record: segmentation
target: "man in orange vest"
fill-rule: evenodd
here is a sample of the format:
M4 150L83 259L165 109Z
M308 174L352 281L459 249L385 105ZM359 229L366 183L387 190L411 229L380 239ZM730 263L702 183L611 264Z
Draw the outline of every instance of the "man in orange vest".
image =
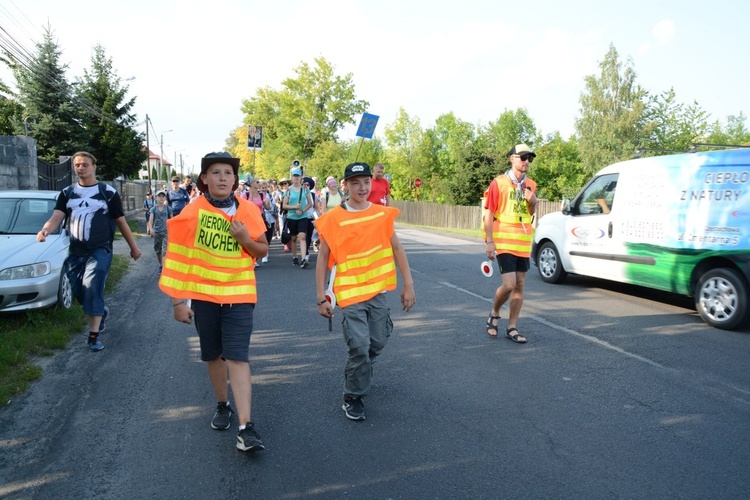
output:
M179 216L167 221L169 240L159 287L171 297L175 320L188 324L194 319L200 341L201 359L207 363L208 372L217 400L217 408L211 423L212 428L222 430L229 429L234 411L229 404L227 382L228 375L240 424L236 447L243 451L258 451L265 449L251 419L251 376L249 364L249 348L254 306L257 301L257 294L254 261L267 254L266 227L259 210L252 203L233 195L238 186L239 159L223 152L207 154L201 161L201 173L196 185L203 195L185 207Z
M484 227L486 238L486 256L491 260L497 259L503 283L496 290L492 309L486 322L487 334L497 338L500 309L509 298L509 318L506 336L514 342L524 343L528 340L517 331L517 322L523 302L525 277L530 267L530 252L533 239L533 219L538 201L536 195L536 183L526 175L530 165L536 155L526 144L518 144L509 151L511 169L495 178L489 186L485 208Z
M316 221L321 242L316 268L317 303L319 315L329 318L333 318L333 306L326 298L325 286L327 270L332 268L332 292L343 313L342 323L348 350L348 358L345 368L344 402L342 408L349 419L358 421L365 420L363 398L370 389L373 360L381 353L392 330L392 325L384 292L396 289L397 281L396 264L401 272L404 282L401 300L403 310L409 311L416 302L413 282L406 254L395 233L394 223L399 212L397 208L386 207L369 202L372 174L367 163L352 163L345 168L344 178L349 197L345 204L329 210Z

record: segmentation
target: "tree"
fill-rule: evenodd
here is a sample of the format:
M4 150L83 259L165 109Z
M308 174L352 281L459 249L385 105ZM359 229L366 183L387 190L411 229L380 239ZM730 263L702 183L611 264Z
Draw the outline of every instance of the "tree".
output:
M516 144L524 143L534 149L536 144L542 140L538 136L534 122L523 107L514 111L505 110L497 120L479 129L474 146L476 181L474 200L478 200L495 177L509 168L509 152Z
M92 65L90 71L85 69L83 78L78 82L76 98L85 135L86 146L80 149L86 149L97 157L98 163L97 175L105 179L112 179L119 175L136 176L142 164L147 158L143 142L144 136L135 129L136 117L130 113L135 103L135 97L126 100L128 86L122 84L113 67L111 58L107 58L104 49L101 45L96 45L91 61Z
M436 187L437 198L451 204L464 205L474 205L481 195L481 188L477 187L476 164L468 160L473 156L473 146L475 139L475 130L473 124L457 119L452 112L438 117L432 135L434 142L437 164L436 172L441 180L440 184Z
M722 126L718 120L710 126L710 132L705 142L712 144L737 145L750 146L750 133L746 125L746 117L742 111L737 115L730 115L727 119L726 125Z
M436 201L436 192L435 188L439 185L439 176L434 175L438 182L433 183L433 169L437 164L433 148L433 142L430 136L422 129L418 118L409 116L404 109L400 107L398 116L394 122L386 127L384 133L387 147L384 152L383 162L387 172L391 173L391 195L394 199L411 200L415 199L415 192L413 183L416 178L422 179L423 184L420 190L421 200Z
M554 132L543 145L536 149L537 156L531 166L529 173L530 177L536 181L538 185L537 197L552 200L560 200L564 198L572 198L589 179L591 175L583 168L575 136L566 141L560 136L559 132Z
M601 71L599 76L590 75L585 78L586 91L580 97L580 115L575 124L584 167L590 174L612 163L632 157L643 140L650 135L650 126L645 126L646 117L647 92L635 83L636 75L630 60L624 67L614 46L610 45L609 50L600 64Z
M0 135L13 135L15 132L14 127L14 123L22 123L24 108L18 101L18 97L5 82L0 81ZM0 62L11 68L13 66L8 58L0 56Z
M707 114L696 102L688 106L677 102L673 87L669 90L655 96L651 96L644 114L644 120L647 124L648 135L644 136L641 146L666 153L672 152L687 151L691 148L691 144L698 141L705 136L708 129Z
M57 163L60 156L68 156L79 150L82 143L82 128L75 115L75 109L72 103L72 88L65 75L67 66L60 63L61 52L50 28L46 27L43 42L36 44L36 55L31 59L20 59L21 56L10 58L18 90L19 101L25 110L26 115L33 119L35 123L28 133L37 140L37 156L48 162ZM14 127L17 134L25 133L23 121L15 123Z
M337 142L336 134L347 124L355 124L355 116L367 110L368 102L356 99L352 73L336 77L333 67L323 58L316 58L314 67L302 62L295 70L297 77L283 80L281 89L277 90L268 87L258 90L255 96L242 102L242 110L245 115L243 122L247 125L260 125L264 127L264 140L263 151L259 154L267 171L274 176L287 175L292 159L298 159L304 162L314 157L318 146L330 141ZM246 161L249 153L244 142L236 142L231 151Z

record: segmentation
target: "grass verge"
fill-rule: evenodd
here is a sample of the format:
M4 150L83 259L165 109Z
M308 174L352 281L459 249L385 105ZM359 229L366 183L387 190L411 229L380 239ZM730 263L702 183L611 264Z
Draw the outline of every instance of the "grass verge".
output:
M11 398L27 390L32 383L42 377L42 369L33 363L35 357L52 355L57 350L65 348L71 339L77 335L85 332L87 322L80 305L75 301L73 307L67 310L55 307L43 309L3 314L0 318L3 324L2 343L0 343L0 406L4 406L10 402ZM116 289L117 284L127 272L129 265L129 257L122 255L114 255L106 283L107 290L111 291Z

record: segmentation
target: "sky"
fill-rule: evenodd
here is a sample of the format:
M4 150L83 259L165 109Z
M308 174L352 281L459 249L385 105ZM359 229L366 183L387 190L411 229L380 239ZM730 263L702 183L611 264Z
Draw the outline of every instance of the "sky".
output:
M375 135L383 138L385 128L395 120L401 107L425 129L433 126L438 116L451 112L459 119L482 126L497 119L504 111L525 108L543 135L559 131L565 139L573 133L586 75L599 75L599 63L613 44L623 63L631 60L639 84L654 94L674 88L678 102L699 104L715 120L725 123L728 115L750 114L750 28L750 2L718 0L709 3L690 0L607 2L592 0L506 2L495 0L467 0L452 2L437 0L276 0L265 2L241 0L169 1L0 0L0 26L31 52L42 39L45 26L51 26L71 82L89 68L94 45L102 44L120 78L128 80L130 95L136 97L135 111L144 133L146 113L154 126L150 132L151 150L158 154L162 142L165 157L174 163L182 155L185 172L199 172L200 158L209 152L223 150L228 136L243 123L242 102L264 87L280 89L282 80L295 76L294 69L321 56L334 66L336 75L352 74L357 98L369 102L368 113L380 116ZM356 125L342 130L340 138L355 139ZM12 85L13 78L0 70L2 80Z

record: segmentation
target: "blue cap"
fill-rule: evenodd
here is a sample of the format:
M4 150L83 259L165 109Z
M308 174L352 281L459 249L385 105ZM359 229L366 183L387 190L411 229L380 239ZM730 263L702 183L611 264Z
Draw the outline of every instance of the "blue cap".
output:
M299 168L295 168L291 169L291 175L294 176L301 176L302 174L302 170Z

